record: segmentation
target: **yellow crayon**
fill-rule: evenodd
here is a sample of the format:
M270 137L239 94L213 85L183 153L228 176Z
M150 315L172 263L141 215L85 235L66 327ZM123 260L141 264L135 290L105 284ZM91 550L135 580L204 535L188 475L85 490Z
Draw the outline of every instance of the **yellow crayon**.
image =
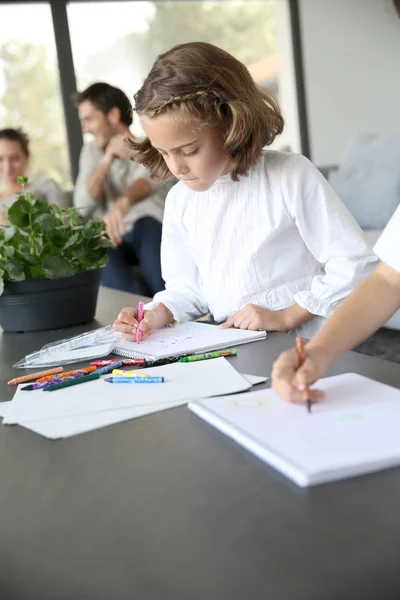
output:
M113 375L121 376L126 377L149 377L149 375L140 371L126 371L119 369L114 369L112 372Z

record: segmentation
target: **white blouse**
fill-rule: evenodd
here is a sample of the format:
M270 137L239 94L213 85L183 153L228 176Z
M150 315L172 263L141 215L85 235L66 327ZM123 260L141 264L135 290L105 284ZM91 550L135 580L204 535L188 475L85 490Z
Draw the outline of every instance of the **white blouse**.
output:
M374 247L374 251L380 259L392 268L400 272L400 205L399 205Z
M167 289L156 294L148 309L160 302L170 309L177 321L193 320L210 311L217 322L222 322L249 303L273 310L284 309L295 303L316 315L326 317L370 271L376 257L369 250L358 225L317 168L307 159L301 155L265 150L258 163L249 174L238 182L232 181L229 174L221 176L207 192L195 192L180 182L172 188L167 197L164 218L161 253L162 271Z

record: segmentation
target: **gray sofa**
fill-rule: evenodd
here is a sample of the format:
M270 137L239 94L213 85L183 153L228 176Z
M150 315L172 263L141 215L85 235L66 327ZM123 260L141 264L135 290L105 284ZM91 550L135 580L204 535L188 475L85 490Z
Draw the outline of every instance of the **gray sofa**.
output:
M360 223L363 233L370 248L372 249L382 232L384 227L368 227L362 226L364 223ZM338 165L333 166L327 166L319 167L319 169L322 173L334 187L334 179L331 175L338 171ZM384 326L388 328L400 331L400 309L393 316ZM336 190L341 198L346 203L339 190ZM388 220L389 216L384 218L384 221ZM357 214L353 213L357 221ZM378 204L382 201L379 198ZM352 213L351 206L350 205L349 208ZM388 209L391 213L392 208ZM400 196L399 201L400 203Z

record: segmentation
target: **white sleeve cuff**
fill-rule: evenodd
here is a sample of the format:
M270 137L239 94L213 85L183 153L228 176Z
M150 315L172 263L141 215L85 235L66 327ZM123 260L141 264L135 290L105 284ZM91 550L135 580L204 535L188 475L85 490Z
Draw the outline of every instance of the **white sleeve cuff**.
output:
M324 301L316 297L312 292L308 291L304 291L298 293L294 295L294 299L297 304L306 310L315 315L323 317L328 317L340 304L341 300L336 301L334 302Z

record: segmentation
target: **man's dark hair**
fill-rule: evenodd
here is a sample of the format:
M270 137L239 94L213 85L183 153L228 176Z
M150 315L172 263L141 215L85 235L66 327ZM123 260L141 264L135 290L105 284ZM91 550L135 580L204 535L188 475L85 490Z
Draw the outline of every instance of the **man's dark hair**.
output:
M73 100L77 106L83 102L88 100L106 115L114 107L119 108L122 122L129 126L131 125L133 120L132 115L132 105L125 93L120 89L103 82L99 82L91 85L82 92L78 92L73 96Z

